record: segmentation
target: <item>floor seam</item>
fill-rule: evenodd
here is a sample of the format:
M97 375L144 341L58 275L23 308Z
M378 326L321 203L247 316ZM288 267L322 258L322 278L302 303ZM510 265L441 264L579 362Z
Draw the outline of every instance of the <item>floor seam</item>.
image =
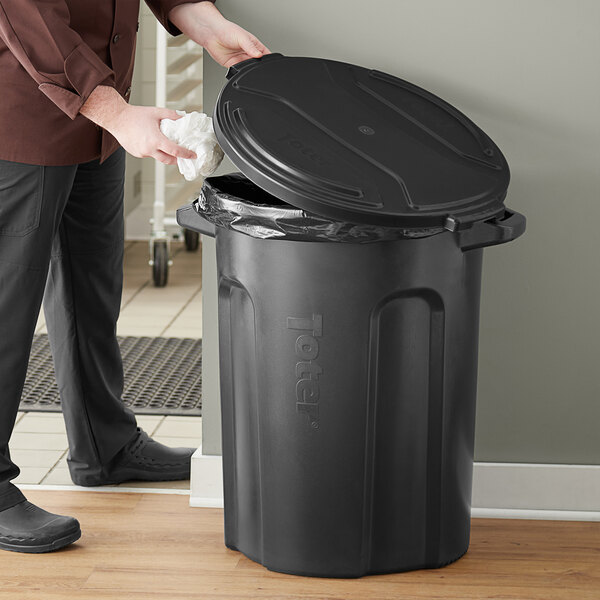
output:
M41 479L40 484L43 484L45 479L55 470L60 462L63 458L68 452L68 447L66 450L62 451L62 452L59 458L52 467L50 467L45 476Z
M173 324L182 313L190 304L197 295L201 293L201 287L199 287L191 296L183 306L171 320L166 327L162 330L160 336L164 336L165 333Z

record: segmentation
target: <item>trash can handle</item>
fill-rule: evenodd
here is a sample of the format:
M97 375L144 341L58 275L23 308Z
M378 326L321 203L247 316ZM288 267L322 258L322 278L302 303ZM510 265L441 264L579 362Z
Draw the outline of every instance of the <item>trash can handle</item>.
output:
M475 223L473 226L458 233L458 241L460 248L464 251L506 243L514 240L524 233L526 226L526 220L525 216L512 210L506 209L503 216L486 221Z
M194 203L186 205L177 209L176 214L176 219L179 225L183 227L214 238L216 233L216 226L201 216L197 210L194 201Z

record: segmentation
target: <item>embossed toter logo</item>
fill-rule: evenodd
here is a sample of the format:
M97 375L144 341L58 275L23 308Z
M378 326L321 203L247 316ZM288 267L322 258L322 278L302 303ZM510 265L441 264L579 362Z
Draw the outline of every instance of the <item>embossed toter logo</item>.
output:
M314 429L319 427L319 399L320 395L319 384L319 378L324 372L316 361L319 354L319 342L317 338L322 337L322 314L314 314L310 317L287 317L287 329L306 332L299 335L295 342L295 354L300 360L295 364L296 384L296 412L308 415L311 425Z
M312 161L321 166L327 166L328 164L326 160L322 157L312 148L289 133L277 139L278 141L287 143L294 148L300 153L311 159Z

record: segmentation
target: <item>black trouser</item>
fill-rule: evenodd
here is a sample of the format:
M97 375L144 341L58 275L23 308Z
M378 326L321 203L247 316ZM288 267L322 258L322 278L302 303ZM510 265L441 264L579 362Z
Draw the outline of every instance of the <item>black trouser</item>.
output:
M136 416L122 403L123 369L116 333L122 291L123 241L123 194L125 153L121 148L100 165L98 160L78 165L47 167L0 161L0 511L25 499L19 489L10 482L21 471L10 459L8 444L14 425L24 383L34 330L42 301L50 340L69 444L68 464L71 474L78 473L91 481L102 477L105 466L136 433Z

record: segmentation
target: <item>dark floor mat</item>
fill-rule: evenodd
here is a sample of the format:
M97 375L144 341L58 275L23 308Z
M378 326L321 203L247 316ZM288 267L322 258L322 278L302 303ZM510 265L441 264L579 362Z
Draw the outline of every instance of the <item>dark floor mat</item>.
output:
M118 338L123 360L125 381L123 400L136 414L149 414L195 416L201 416L201 389L202 341L197 339L136 337L129 336ZM60 400L56 382L49 342L47 334L34 335L27 377L19 410L28 411L61 412Z

